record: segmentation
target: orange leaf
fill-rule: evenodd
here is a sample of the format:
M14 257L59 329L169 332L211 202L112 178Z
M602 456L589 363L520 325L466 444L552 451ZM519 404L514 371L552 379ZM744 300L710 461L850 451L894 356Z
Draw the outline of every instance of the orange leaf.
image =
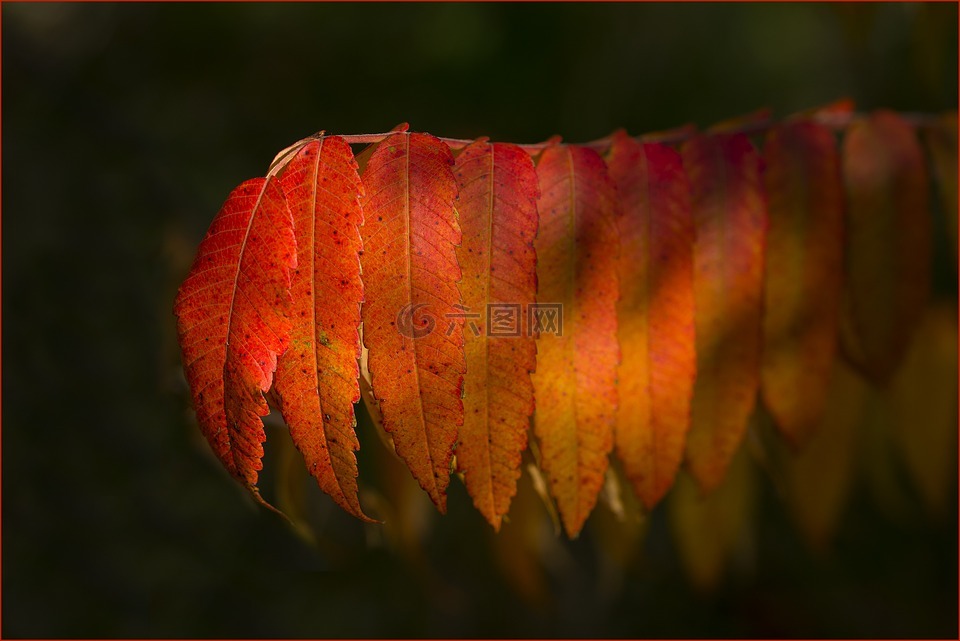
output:
M929 295L931 262L931 219L928 207L928 181L922 153L912 129L899 115L880 110L867 119L854 122L848 130L843 146L843 170L848 199L847 239L848 307L850 331L843 334L845 353L863 373L876 382L885 383L891 378L904 356L912 333L920 318Z
M830 374L835 357L842 290L843 220L843 192L838 151L833 133L821 124L801 120L777 126L768 133L764 150L767 167L765 177L769 222L767 237L763 360L761 374L763 399L781 433L795 446L801 445L817 427L824 411Z
M348 512L365 519L357 498L357 467L354 451L358 449L353 405L359 398L358 375L360 304L363 297L359 263L362 187L350 147L339 137L328 137L305 144L287 166L280 180L294 218L298 247L298 266L291 279L291 293L293 297L291 347L279 360L275 383L282 413L309 470L323 490Z
M461 288L465 313L476 315L464 331L466 374L464 380L464 420L457 452L457 461L475 505L497 531L514 495L534 401L530 374L536 367L536 340L527 334L526 309L536 296L536 256L533 243L537 228L537 199L539 195L536 172L529 154L515 145L478 142L471 144L457 157L455 170L460 190L458 210L464 240L456 252L463 272Z
M696 372L693 294L693 229L687 180L679 154L665 145L639 143L620 131L614 137L607 163L621 200L619 281L621 293L618 309L618 330L622 359L618 373L620 396L616 425L616 448L628 478L647 509L652 509L672 485L681 462L690 421L691 399Z
M460 244L461 234L454 207L458 189L451 167L454 161L447 146L428 134L395 133L378 145L362 174L365 187L362 267L366 291L362 313L364 342L369 350L369 366L374 392L380 406L385 430L392 435L398 455L405 461L413 475L441 512L446 510L446 491L458 426L463 424L462 385L465 370L461 312L454 307L461 302L457 284L462 272L456 261L455 246Z
M618 245L617 221L618 207L614 186L599 155L586 147L554 146L544 150L537 168L541 191L539 232L536 242L539 309L533 315L539 330L537 368L533 378L536 401L535 432L541 444L541 461L568 535L576 536L596 502L613 443L613 426L617 402L616 369L619 356L616 338L617 265Z
M259 497L256 485L263 454L264 429L260 417L270 413L262 394L270 388L278 357L289 344L290 271L298 263L291 215L276 179L255 178L244 182L229 195L202 242L188 277L181 286L174 306L185 370L201 430L228 471Z
M697 354L697 378L694 389L691 424L686 453L689 470L705 492L717 487L741 441L755 403L759 380L761 321L765 238L767 221L760 182L761 159L746 136L741 133L694 137L683 145L682 152L691 190L691 201L696 233L694 260L695 323Z

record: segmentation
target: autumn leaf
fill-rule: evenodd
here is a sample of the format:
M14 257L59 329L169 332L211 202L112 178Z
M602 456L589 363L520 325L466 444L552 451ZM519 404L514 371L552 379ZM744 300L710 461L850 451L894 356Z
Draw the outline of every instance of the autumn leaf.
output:
M441 512L446 510L446 491L458 426L463 424L462 386L465 367L463 351L462 312L454 307L461 302L457 284L462 274L454 253L462 238L454 207L458 189L451 167L454 161L447 146L428 134L395 133L383 141L372 154L363 174L365 223L361 230L364 249L361 261L366 291L362 308L363 340L369 352L369 368L385 431L391 434L398 454Z
M174 309L178 319L178 332L185 370L201 430L225 468L259 499L256 487L263 452L264 430L261 418L270 412L262 394L271 388L278 357L289 345L290 271L298 265L292 219L277 179L256 178L244 182L229 195L200 245L196 259L177 296Z
M841 179L839 155L833 133L822 125L810 121L800 120L776 126L767 135L764 153L766 162L765 183L769 221L766 257L761 388L763 399L781 433L795 446L801 446L817 427L824 411L831 371L835 357L843 279L843 188Z
M929 294L931 262L931 221L928 205L928 179L922 152L910 125L894 112L878 111L868 118L855 121L847 131L843 146L843 173L847 196L847 298L848 330L842 334L845 354L863 373L876 382L887 383L903 359L913 331L920 319Z
M821 423L799 452L782 451L777 459L777 467L784 475L784 498L800 532L815 551L824 552L839 523L855 477L859 428L864 421L868 392L867 382L841 359L836 359L830 378Z
M538 179L530 155L515 145L476 141L461 152L456 159L455 171L460 191L458 210L464 240L456 252L462 271L462 301L465 312L471 316L463 331L466 372L464 380L464 419L457 451L457 465L464 472L466 487L478 509L497 531L512 499L520 472L521 453L527 445L527 432L534 402L530 373L536 368L536 342L527 330L527 308L536 298L536 256L533 243L537 228Z
M617 259L619 248L617 229L618 206L615 188L599 155L589 148L557 145L545 149L536 168L540 185L540 230L535 243L537 254L538 306L534 319L540 326L536 369L533 379L537 407L534 428L540 442L541 462L568 536L576 536L596 502L603 480L613 442L613 427L617 403L616 370L618 359L616 305L618 294Z
M919 326L901 369L891 382L890 398L894 413L893 437L911 480L931 514L945 517L951 498L951 492L956 486L958 357L958 336L956 302L929 307Z
M675 482L681 458L699 491L683 479L677 495L706 502L723 489L760 396L788 445L774 438L778 489L786 488L799 526L816 545L826 541L838 520L857 454L866 483L887 513L909 517L911 497L890 466L902 456L919 491L932 508L942 504L951 462L948 396L956 338L956 316L917 330L930 294L932 224L927 199L929 162L950 223L956 221L956 116L856 115L847 99L774 123L766 110L722 123L699 135L692 125L630 139L623 131L583 145L562 145L559 137L529 145L434 138L400 125L387 134L313 135L283 149L264 178L249 181L233 192L215 219L174 305L186 372L201 429L225 467L258 498L267 393L284 420L316 483L349 513L367 521L358 496L354 404L363 397L384 448L374 465L393 464L384 494L364 490L366 508L397 523L384 531L415 559L425 558L419 540L429 522L427 496L444 513L451 466L457 466L476 507L498 532L516 495L522 453L529 444L529 476L555 530L576 538L599 499L603 506L593 533L603 552L605 585L618 585L618 570L633 554L634 515L654 508ZM729 539L694 551L698 583L709 585L734 546ZM290 490L290 448L284 439L276 498L302 513L302 502ZM851 403L863 406L878 433L855 445ZM855 392L867 387L835 358L838 344L849 363L883 389ZM683 527L703 530L726 512L706 508ZM747 138L766 133L762 157ZM913 126L920 128L930 158L922 154ZM621 493L626 477L640 500ZM619 462L610 469L608 457L615 444ZM531 415L536 439L526 443ZM839 154L833 136L846 132ZM350 145L370 145L355 157Z
M677 482L668 502L668 517L680 561L692 585L699 590L706 592L717 588L739 549L749 543L750 531L757 500L755 482L755 470L747 452L740 450L729 464L729 472L710 495L703 495L695 479L684 473L678 475Z
M358 374L360 306L363 296L358 253L361 247L359 229L364 218L359 203L363 190L350 147L339 137L327 137L305 144L287 164L280 180L293 215L298 247L298 266L291 278L293 324L289 349L279 359L275 383L283 416L311 474L336 503L355 516L366 520L357 499L357 466L354 451L358 449L353 405L359 398Z
M672 485L682 459L690 423L691 399L696 372L693 287L693 228L687 180L679 154L665 145L639 143L621 131L614 136L607 163L621 200L619 281L621 293L618 308L618 337L622 354L618 378L620 397L616 421L616 450L629 480L648 511L653 508Z
M686 458L689 471L705 492L717 487L741 441L755 403L759 381L761 323L765 239L767 220L761 185L761 158L744 134L698 135L683 144L682 153L689 181L696 238L694 245L694 279L697 374L693 396L691 426L687 441Z

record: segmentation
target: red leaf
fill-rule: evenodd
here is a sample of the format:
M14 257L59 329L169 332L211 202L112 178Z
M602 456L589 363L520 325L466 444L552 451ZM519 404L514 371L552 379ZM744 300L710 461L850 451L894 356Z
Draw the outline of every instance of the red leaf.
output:
M618 296L617 258L619 250L617 226L618 205L614 186L599 155L586 147L554 146L544 150L537 168L541 192L539 234L535 243L538 259L539 305L561 304L562 332L542 325L538 342L537 368L533 378L536 400L535 431L541 444L542 463L568 535L576 537L597 500L613 443L613 427L617 403L616 372L618 359L616 304ZM541 308L539 318L545 322L548 308Z
M428 134L395 133L384 140L373 153L362 176L365 189L362 264L366 293L362 313L364 342L369 351L369 365L374 393L379 402L385 430L392 435L397 452L441 512L445 512L451 460L459 425L463 424L462 385L465 370L461 310L454 308L461 301L457 283L461 275L454 250L462 236L454 208L458 187L450 167L454 161L447 146Z
M836 350L843 271L843 192L838 151L833 133L822 125L809 121L796 121L775 127L768 134L764 151L767 164L765 184L768 201L769 226L766 266L762 392L764 401L782 434L795 446L801 445L818 426L823 415Z
M620 402L617 413L616 446L626 474L647 509L652 509L673 483L683 457L684 447L690 424L691 399L696 372L693 294L693 248L694 234L687 180L679 154L663 144L640 144L622 132L615 135L607 163L621 200L619 281L621 294L618 310L618 326L622 361L618 373Z
M477 508L497 531L515 493L523 449L527 446L527 431L534 402L530 374L536 367L536 340L527 334L527 308L536 298L536 255L532 244L537 230L537 199L539 195L536 172L529 154L515 145L474 142L457 157L455 169L460 189L459 218L463 233L463 243L456 252L463 272L461 288L465 313L477 315L464 330L466 373L464 381L464 421L457 450L458 465L464 471L466 486Z
M174 309L178 319L178 333L187 377L201 429L225 467L255 494L265 438L261 417L270 412L262 394L270 388L279 353L284 352L289 342L290 270L296 266L296 247L291 216L276 179L255 178L242 184L231 193L202 241L191 271L179 290Z
M880 110L867 119L855 121L847 132L843 148L843 170L848 200L848 251L847 255L849 331L843 334L845 353L860 370L875 382L888 382L904 357L911 336L922 315L929 294L931 277L931 222L928 199L928 180L922 153L911 126L895 113Z
M294 218L300 262L291 279L291 293L293 298L291 348L280 358L275 380L282 413L311 474L316 478L320 487L348 512L366 520L357 498L357 467L354 451L360 448L354 431L355 421L353 405L359 398L358 374L360 306L363 296L358 252L361 246L359 231L363 218L359 200L363 191L351 149L340 137L328 137L305 144L282 173L281 183Z
M741 133L694 137L683 145L682 153L691 189L691 200L696 232L694 285L696 314L697 376L693 395L692 418L686 453L689 470L705 492L717 487L741 441L756 399L759 381L761 321L765 239L767 220L760 183L761 159L746 136Z

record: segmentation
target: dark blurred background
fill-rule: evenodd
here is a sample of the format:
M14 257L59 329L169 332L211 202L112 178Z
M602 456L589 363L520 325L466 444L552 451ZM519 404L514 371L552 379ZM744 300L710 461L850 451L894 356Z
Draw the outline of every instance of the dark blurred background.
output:
M610 535L599 511L576 542L520 532L519 518L495 538L455 478L451 483L450 514L441 518L418 496L401 492L406 480L361 415L361 478L365 505L398 513L393 526L366 526L345 515L300 478L279 429L270 428L265 489L310 524L296 529L256 506L218 465L195 425L176 347L172 300L208 224L233 185L263 173L276 152L315 130L353 134L384 131L401 122L438 135L534 143L557 133L572 143L601 137L622 126L634 135L692 122L702 126L768 105L778 117L849 95L860 107L937 113L957 107L957 6L953 4L660 5L656 4L2 4L2 349L2 636L11 637L649 636L910 637L957 636L957 521L955 488L939 520L914 506L916 497L895 473L889 502L857 480L830 549L816 554L807 546L768 483L760 483L746 562L733 563L713 592L697 591L688 583L661 506L641 526ZM550 525L525 476L517 504Z

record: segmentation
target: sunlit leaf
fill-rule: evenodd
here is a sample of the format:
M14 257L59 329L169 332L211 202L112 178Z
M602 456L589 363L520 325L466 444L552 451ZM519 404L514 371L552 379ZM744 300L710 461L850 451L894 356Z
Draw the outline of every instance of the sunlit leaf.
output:
M275 384L284 418L311 474L315 476L321 488L349 513L365 519L357 498L357 467L354 451L358 449L353 404L360 399L358 376L360 305L363 295L359 264L362 187L350 147L339 137L327 137L304 145L286 167L280 180L294 218L298 247L298 266L291 279L293 329L289 348L279 360Z
M454 161L447 146L428 134L395 133L380 143L370 158L362 177L365 191L362 264L365 293L362 315L364 342L369 351L369 369L385 430L391 434L398 453L441 513L446 510L446 492L458 426L463 423L462 388L464 370L462 318L455 306L461 302L457 284L461 274L454 250L462 238L454 207L458 189L451 167Z
M536 299L536 256L533 244L538 222L536 201L539 195L536 171L529 154L516 146L478 141L459 153L454 169L460 189L458 212L464 240L456 252L462 271L466 373L464 381L464 420L457 452L458 467L463 471L467 488L476 506L495 529L499 529L503 515L507 513L520 473L521 453L527 444L527 432L534 404L533 389L530 374L536 367L536 338L528 333L527 310Z
M270 411L262 394L271 388L278 357L289 345L290 271L298 264L292 218L276 178L246 180L229 195L202 242L189 274L181 286L175 304L183 362L201 430L225 468L259 498L256 486L265 437L261 418Z
M616 305L618 294L617 259L619 248L617 229L618 205L613 184L598 153L584 147L552 146L544 150L537 167L540 185L540 229L536 241L539 308L534 319L539 325L537 369L533 376L536 401L535 430L541 446L541 461L568 536L576 536L595 504L608 463L608 456L613 444L613 427L617 403L616 370L618 359Z
M649 511L672 485L681 461L690 424L691 398L696 370L693 283L693 228L686 175L679 154L664 145L639 143L620 132L614 138L607 162L621 201L619 278L621 293L618 309L618 334L622 360L617 374L620 396L616 424L616 450L632 486Z

